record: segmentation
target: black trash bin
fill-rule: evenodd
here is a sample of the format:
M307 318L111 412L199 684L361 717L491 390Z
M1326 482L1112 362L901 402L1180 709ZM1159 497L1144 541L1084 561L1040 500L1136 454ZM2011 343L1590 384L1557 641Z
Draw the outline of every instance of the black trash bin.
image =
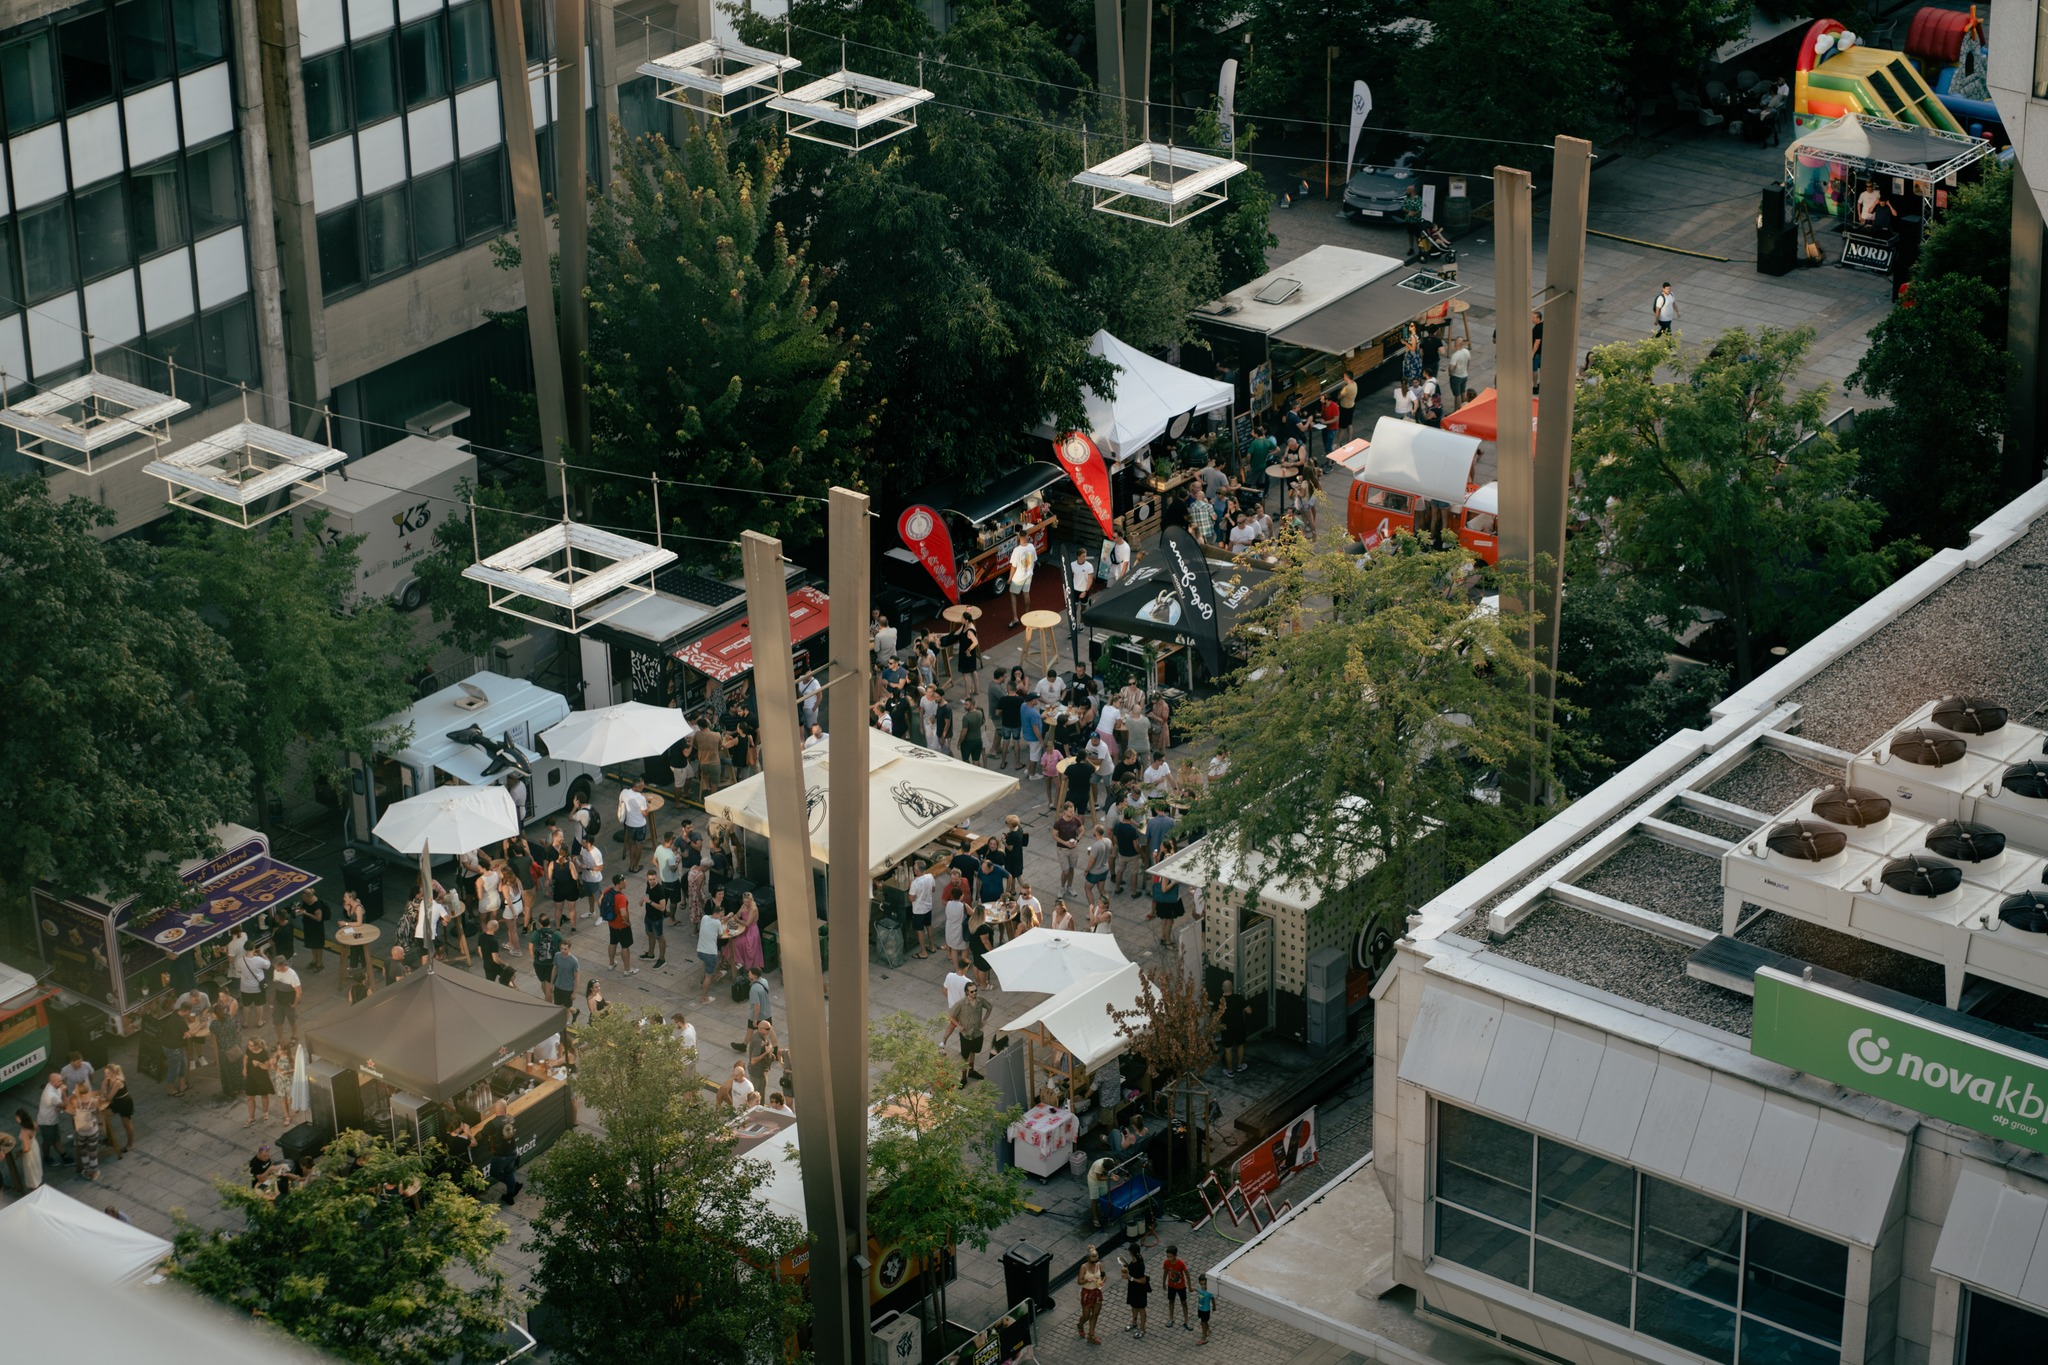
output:
M1026 1242L1019 1242L1003 1254L1002 1263L1005 1278L1006 1302L1013 1307L1028 1300L1039 1314L1051 1312L1056 1305L1050 1295L1051 1255Z
M381 920L385 912L383 887L384 867L380 858L354 849L346 849L341 857L344 887L347 892L354 894L363 905L367 922Z

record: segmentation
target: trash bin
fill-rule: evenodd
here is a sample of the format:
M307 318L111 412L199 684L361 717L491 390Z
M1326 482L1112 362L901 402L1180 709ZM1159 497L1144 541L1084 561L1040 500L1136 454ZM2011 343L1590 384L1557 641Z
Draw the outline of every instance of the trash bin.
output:
M871 923L872 960L885 967L894 968L902 965L906 958L904 939L904 921L887 908L876 913Z
M1019 1242L1003 1255L1002 1262L1005 1279L1006 1301L1011 1307L1029 1301L1040 1314L1052 1311L1056 1305L1050 1295L1050 1279L1051 1255L1026 1242Z
M383 888L384 867L380 859L355 849L345 849L342 856L342 866L344 890L354 894L363 905L367 922L381 920L385 912Z

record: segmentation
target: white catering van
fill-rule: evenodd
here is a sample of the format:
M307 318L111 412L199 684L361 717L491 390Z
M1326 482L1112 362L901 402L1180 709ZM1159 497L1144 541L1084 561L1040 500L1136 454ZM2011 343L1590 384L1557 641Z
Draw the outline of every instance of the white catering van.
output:
M387 599L407 611L419 607L425 594L413 566L434 548L434 535L441 522L464 511L457 503L461 481L476 481L476 456L458 439L409 436L330 473L325 490L298 510L301 526L316 507L329 513L322 529L323 540L361 534L364 538L358 547L357 602Z
M543 755L536 737L571 714L566 697L534 683L490 672L481 672L436 693L380 723L387 728L410 726L411 741L393 752L350 756L351 788L347 837L349 846L397 856L370 834L387 805L443 786L500 784L516 762L529 768L522 824L530 824L567 809L572 794L588 796L601 775L595 766L552 759ZM465 850L435 850L452 855Z

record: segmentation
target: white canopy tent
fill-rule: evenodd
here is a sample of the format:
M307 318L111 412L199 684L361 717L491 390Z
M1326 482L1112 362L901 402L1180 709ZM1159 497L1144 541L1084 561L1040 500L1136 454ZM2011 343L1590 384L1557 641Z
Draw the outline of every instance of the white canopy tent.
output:
M1169 429L1175 420L1185 415L1206 415L1229 410L1235 397L1232 384L1199 376L1129 346L1104 330L1098 330L1090 340L1089 353L1107 358L1118 370L1113 399L1084 388L1083 395L1089 433L1106 458L1114 463L1134 456ZM1041 422L1037 433L1048 438L1058 434L1050 422Z
M46 1185L38 1188L0 1210L0 1227L17 1246L58 1254L76 1267L81 1278L100 1287L134 1284L148 1279L172 1252L172 1242L114 1218L104 1212Z
M949 757L879 730L870 730L868 876L877 877L936 838L1018 789L1018 779ZM803 753L811 857L820 867L828 864L830 737ZM706 813L765 837L770 834L765 774L759 774L707 796Z
M986 958L1004 991L1057 993L1117 970L1129 961L1113 935L1037 927L988 952Z
M1090 1069L1127 1048L1127 1040L1117 1033L1109 1009L1134 1010L1140 995L1141 968L1136 964L1128 965L1070 986L1002 1027L1004 1032L1041 1031L1072 1056L1077 1065Z
M1478 439L1384 416L1377 420L1367 450L1345 462L1357 481L1420 495L1426 499L1454 506L1464 503L1480 444Z

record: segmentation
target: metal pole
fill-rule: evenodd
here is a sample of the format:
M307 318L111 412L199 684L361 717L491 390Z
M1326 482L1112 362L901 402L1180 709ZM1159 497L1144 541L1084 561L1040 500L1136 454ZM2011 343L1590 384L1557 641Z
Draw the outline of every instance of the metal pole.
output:
M547 461L550 497L560 499L567 482L562 462L566 431L565 401L544 208L539 181L538 156L528 86L522 10L519 0L491 0L501 108L520 248L522 280L544 457Z
M1532 525L1534 552L1542 562L1536 569L1535 653L1547 671L1557 666L1573 427L1591 149L1588 141L1559 135L1555 140L1546 268L1545 340L1553 371L1553 392L1544 398L1534 442ZM1556 699L1555 673L1546 671L1535 683L1535 719L1546 745Z
M806 803L781 541L749 530L741 537L749 619L753 634L756 690L761 712L761 749L770 827L800 833L769 840L771 879L777 890L779 942L791 1049L816 1080L807 1091L797 1119L804 1200L810 1235L809 1292L813 1309L813 1353L821 1365L865 1359L865 1343L855 1339L844 1268L848 1262L831 1083L829 1034L814 907Z
M590 418L585 383L585 354L588 348L588 318L584 296L588 278L587 134L583 90L585 63L586 0L556 0L558 66L555 113L559 230L560 329L566 433L578 464L590 462Z
M870 658L867 626L870 609L869 497L837 486L831 490L828 515L832 661L827 699L830 727L828 793L828 922L835 963L827 975L832 1019L828 1076L837 1136L840 1193L848 1255L840 1264L846 1273L850 1317L857 1339L864 1339L869 1318L865 1258L867 1250L868 1031L869 809L869 728Z
M1531 302L1533 277L1531 176L1526 171L1497 166L1494 183L1495 205L1497 356L1497 450L1500 512L1499 560L1504 564L1531 567L1535 553L1532 433L1529 417L1533 391ZM1534 648L1529 601L1503 596L1502 619L1511 622L1525 648ZM1526 769L1510 780L1514 799L1539 800Z
M1326 46L1325 74L1326 96L1325 103L1323 171L1324 175L1324 199L1328 200L1330 193L1331 136L1331 123L1333 111L1332 76L1333 61L1338 49L1332 46Z

